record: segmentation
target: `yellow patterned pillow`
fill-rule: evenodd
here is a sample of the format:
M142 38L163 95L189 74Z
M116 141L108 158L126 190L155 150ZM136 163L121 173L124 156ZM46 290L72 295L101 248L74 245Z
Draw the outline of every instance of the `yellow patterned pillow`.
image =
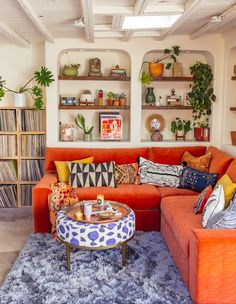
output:
M196 157L192 155L192 154L187 151L185 151L183 156L182 159L182 163L185 162L187 162L187 165L192 168L203 172L208 172L211 159L212 154L210 152L202 156Z
M236 188L236 183L233 183L229 176L226 174L224 174L217 183L215 187L215 188L219 185L221 184L223 186L225 199L225 207L227 207L228 206L233 193Z
M68 162L66 161L55 161L56 171L57 169L58 180L59 182L63 182L68 183L69 181L70 172L68 166ZM83 158L85 159L71 161L71 162L82 163L92 163L93 161L93 157L89 157L87 158Z

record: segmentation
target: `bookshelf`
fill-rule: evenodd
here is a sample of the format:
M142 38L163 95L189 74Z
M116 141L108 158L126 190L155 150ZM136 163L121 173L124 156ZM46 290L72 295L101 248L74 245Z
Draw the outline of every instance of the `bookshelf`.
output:
M0 145L3 149L0 149L0 207L21 207L30 206L32 201L32 189L34 186L44 173L44 155L46 140L46 113L45 109L38 111L31 108L12 108L0 108Z

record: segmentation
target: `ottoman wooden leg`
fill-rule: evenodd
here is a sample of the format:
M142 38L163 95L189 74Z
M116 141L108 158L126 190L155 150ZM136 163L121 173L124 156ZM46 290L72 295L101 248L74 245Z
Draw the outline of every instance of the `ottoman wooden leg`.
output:
M122 267L125 267L126 265L126 246L127 242L123 242L122 245Z
M67 270L70 271L70 245L68 244L66 244L66 250L67 264Z

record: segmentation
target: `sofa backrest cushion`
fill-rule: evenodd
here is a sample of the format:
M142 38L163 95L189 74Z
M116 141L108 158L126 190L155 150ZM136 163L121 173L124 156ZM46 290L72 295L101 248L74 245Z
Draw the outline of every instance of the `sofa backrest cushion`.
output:
M226 172L228 176L229 176L233 183L236 183L236 159L234 159L229 166Z
M150 160L156 163L166 164L177 165L181 164L181 160L184 153L186 151L190 152L192 155L197 157L200 156L204 155L206 151L206 147L204 146L187 146L185 147L152 147L150 150Z
M232 161L233 161L233 157L232 156L217 148L212 146L209 146L207 149L207 153L210 152L212 153L212 157L209 169L209 173L218 173L218 179L219 179L224 175Z
M48 147L46 148L45 159L45 170L48 171L55 171L56 169L54 162L55 161L71 161L86 158L92 156L92 150L87 148L60 148Z
M115 163L119 165L122 164L136 163L138 157L148 158L149 152L149 148L114 148L112 149L98 148L96 149L92 149L92 154L94 158L94 163L100 163L108 161L115 161Z

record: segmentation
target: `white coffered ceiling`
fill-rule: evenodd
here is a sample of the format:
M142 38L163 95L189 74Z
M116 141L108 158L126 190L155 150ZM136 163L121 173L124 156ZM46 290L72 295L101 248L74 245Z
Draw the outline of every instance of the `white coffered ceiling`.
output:
M189 35L193 39L198 37L203 34L215 32L222 33L226 32L236 26L236 1L230 0L0 0L0 43L6 43L10 41L22 46L26 47L35 42L39 42L45 40L52 42L58 38L81 38L86 40L92 42L100 38L115 38L127 41L136 37L153 37L158 40L162 40L171 35L180 35L184 34ZM141 15L147 15L174 14L175 12L182 15L170 29L140 30L122 30L122 24L124 16ZM81 16L86 27L78 27L74 25L75 20L80 21Z

